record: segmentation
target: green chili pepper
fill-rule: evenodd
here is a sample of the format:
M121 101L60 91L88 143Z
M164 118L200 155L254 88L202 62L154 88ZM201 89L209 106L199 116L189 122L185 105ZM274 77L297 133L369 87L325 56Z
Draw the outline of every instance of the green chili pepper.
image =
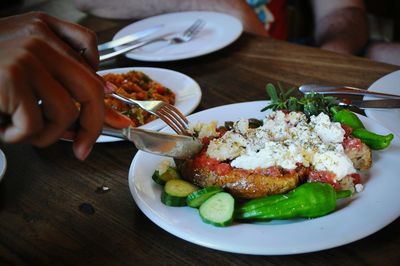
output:
M346 125L351 127L353 129L361 128L365 128L362 122L356 114L347 109L339 109L338 105L333 107L329 109L333 115L333 119L335 122L339 122Z
M363 124L357 115L350 111L346 109L340 109L336 106L333 106L330 110L333 115L333 120L349 126L353 129L352 131L352 135L360 140L374 150L381 150L387 148L390 144L395 135L391 134L385 135L380 135L366 130Z
M313 218L325 215L335 210L336 208L336 199L348 197L352 195L351 190L346 190L338 192L328 183L314 182L306 183L298 187L286 194L269 196L248 201L236 209L235 216L238 219L260 219L264 220L279 219L306 218Z
M387 148L390 144L394 137L395 136L391 133L387 135L381 135L374 133L362 128L357 128L352 131L352 135L359 139L364 143L374 150L381 150Z

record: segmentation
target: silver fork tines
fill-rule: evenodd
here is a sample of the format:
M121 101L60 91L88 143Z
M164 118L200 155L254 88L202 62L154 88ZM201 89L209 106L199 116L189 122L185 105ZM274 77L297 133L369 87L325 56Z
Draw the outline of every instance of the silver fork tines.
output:
M205 24L205 22L201 19L197 19L193 24L182 33L179 33L168 38L169 37L162 39L166 41L167 41L171 44L186 42L192 39L197 33L201 31Z
M201 31L205 24L204 20L198 18L191 26L182 32L175 34L171 36L165 36L153 38L145 41L141 42L122 48L119 50L106 54L100 56L100 61L108 60L118 55L126 53L133 50L155 42L165 41L169 44L177 44L187 42L189 41Z
M184 135L190 135L188 132L188 121L186 117L174 106L170 104L166 103L162 101L141 101L132 99L113 92L110 95L115 98L131 105L135 105L148 112L155 115L161 119L174 130L177 134Z

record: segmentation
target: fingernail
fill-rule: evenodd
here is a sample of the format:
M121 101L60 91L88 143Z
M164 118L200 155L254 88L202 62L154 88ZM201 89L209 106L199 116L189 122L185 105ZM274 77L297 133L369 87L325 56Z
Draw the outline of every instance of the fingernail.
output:
M117 90L118 89L117 86L112 83L108 81L105 81L104 92L107 93L111 93Z
M79 160L83 161L87 158L91 151L93 147L94 146L89 146L91 147L81 148L80 151L76 151L76 156Z

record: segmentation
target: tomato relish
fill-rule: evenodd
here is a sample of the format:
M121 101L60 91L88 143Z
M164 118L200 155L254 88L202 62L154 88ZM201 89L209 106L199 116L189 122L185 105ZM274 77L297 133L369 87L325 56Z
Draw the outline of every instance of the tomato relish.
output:
M110 73L103 76L104 80L111 82L117 87L116 93L137 100L159 100L171 104L175 104L175 94L168 88L152 79L144 73L139 71L130 71L130 72L119 74ZM155 119L157 117L137 107L126 104L110 96L106 96L104 101L106 105L126 116L128 116L131 120L131 126L138 127Z

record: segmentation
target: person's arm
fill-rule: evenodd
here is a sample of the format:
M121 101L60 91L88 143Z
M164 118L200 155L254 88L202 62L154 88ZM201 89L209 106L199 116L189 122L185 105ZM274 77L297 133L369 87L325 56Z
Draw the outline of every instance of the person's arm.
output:
M356 53L362 49L368 40L368 24L364 4L362 0L312 0L314 14L315 30L315 38L317 45L324 49L341 53L350 54Z
M255 13L247 3L245 0L161 0L116 0L112 1L106 0L99 0L95 1L91 0L74 0L77 7L84 12L101 17L115 19L140 19L165 13L184 11L213 11L226 13L236 17L242 21L245 31L261 35L266 36L267 32L264 26Z
M34 12L21 15L0 19L0 113L2 118L9 117L9 121L3 120L0 126L0 140L7 143L26 142L39 147L44 147L56 141L72 125L78 125L74 140L73 149L76 157L82 160L86 158L102 129L104 120L104 83L95 73L99 59L98 55L96 35L88 29L81 26L60 20L43 13ZM78 110L77 103L81 106Z

